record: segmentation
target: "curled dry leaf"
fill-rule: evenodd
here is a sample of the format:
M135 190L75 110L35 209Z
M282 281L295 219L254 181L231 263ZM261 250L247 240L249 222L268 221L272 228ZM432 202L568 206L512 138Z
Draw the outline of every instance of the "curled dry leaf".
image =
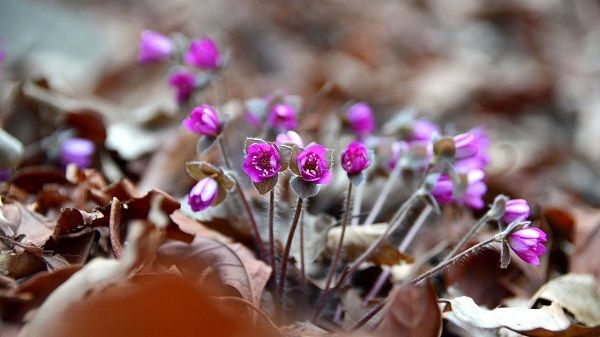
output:
M580 325L572 324L563 309L556 303L537 309L515 307L507 308L502 307L491 310L479 307L470 297L462 296L453 299L440 301L450 305L451 311L444 312L444 318L468 331L480 329L496 332L501 328L505 328L527 336L565 337L570 336L590 337L597 336L600 332L600 327L589 328Z
M147 262L153 258L164 234L160 230L147 226L140 222L137 222L131 226L127 239L128 243L125 247L123 254L119 260L112 260L101 258L96 258L87 264L53 292L36 312L32 319L24 327L19 336L35 336L44 335L49 331L58 331L63 325L65 315L82 300L87 297L98 293L117 284L127 281L130 276L141 269Z
M392 296L392 300L388 305L388 310L384 316L382 323L375 332L375 336L380 336L385 337L389 336L426 337L437 337L441 335L442 325L441 314L437 302L437 298L435 290L430 282L418 285L404 285L398 288Z
M15 202L7 204L0 205L0 214L4 217L0 217L0 230L8 237L24 237L19 241L23 244L39 247L43 246L53 233L55 225L54 222L37 213L31 211L26 207L19 203Z
M180 270L184 270L198 278L206 277L206 273L215 272L222 283L235 289L242 297L256 305L260 304L260 298L271 273L271 268L263 262L255 258L249 250L240 244L225 244L206 237L196 237L191 244L171 241L164 244L159 251L158 262L167 265L176 265Z
M387 224L376 224L364 226L352 226L347 228L344 241L345 260L352 261L362 254L365 250L385 232L388 226ZM402 253L389 242L384 242L380 247L368 260L374 263L384 265L394 265L404 261L413 263L413 257ZM331 258L338 244L341 233L341 227L337 226L329 230L327 235L326 248L324 252L325 256Z

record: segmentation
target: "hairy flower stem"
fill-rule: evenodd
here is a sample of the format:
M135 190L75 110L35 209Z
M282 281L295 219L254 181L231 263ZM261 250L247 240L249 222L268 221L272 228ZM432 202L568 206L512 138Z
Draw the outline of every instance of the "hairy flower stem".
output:
M408 247L415 237L417 233L423 225L425 221L430 214L433 208L428 204L422 211L411 227L405 238L404 238L399 246L399 251L405 252ZM365 305L374 298L379 292L385 283L385 282L391 273L391 268L385 266L382 272L367 295L364 300L363 305Z
M357 215L361 213L362 196L363 198L364 188L365 184L361 184L361 185L357 187L352 208L352 217L350 221L351 226L355 226L359 224L360 217ZM349 209L347 206L346 208L347 212Z
M279 278L279 282L277 284L277 293L281 299L283 294L283 289L287 268L288 260L293 239L294 234L297 226L298 225L303 204L303 198L298 198L298 200L293 220L291 224L283 254L281 264L281 269Z
M341 225L341 232L340 237L329 271L326 281L324 289L326 291L330 288L333 277L335 275L342 250L343 246L343 242L350 212L351 212L350 206L351 204L352 188L352 184L349 180L347 191L345 206L345 210L343 218Z
M336 289L338 289L342 287L347 278L357 271L361 264L365 262L379 247L384 241L390 233L397 229L397 227L401 225L409 210L419 199L419 190L416 190L402 205L392 218L388 227L384 233L376 240L349 266L343 271L335 286L330 289L323 291L318 299L314 314L313 315L313 321L317 317Z
M266 255L266 253L263 242L260 235L256 221L251 208L248 201L238 180L235 175L231 178L234 180L236 189L238 193L241 202L247 214L252 228L254 233L254 238L258 248L260 256L264 259ZM220 148L226 167L230 170L232 170L232 168L226 152L224 143L222 137L218 137L218 141Z
M412 284L417 284L422 281L436 274L445 268L449 266L470 254L476 253L477 251L495 241L495 237L492 237L475 245L470 248L451 258L452 259L445 260L440 263L435 267L428 271L415 278L408 283Z
M269 195L269 209L268 214L269 246L269 250L270 262L272 270L273 275L273 279L276 280L276 265L275 261L274 238L274 219L275 197L275 192L272 188Z
M383 206L396 182L400 177L401 170L402 168L399 161L396 164L386 182L373 207L364 222L364 225L369 225L373 223L380 212Z
M448 260L458 253L460 250L475 233L484 225L491 219L487 213L473 226L472 226L468 233L464 236L462 238L459 242L446 256L443 260L444 261Z

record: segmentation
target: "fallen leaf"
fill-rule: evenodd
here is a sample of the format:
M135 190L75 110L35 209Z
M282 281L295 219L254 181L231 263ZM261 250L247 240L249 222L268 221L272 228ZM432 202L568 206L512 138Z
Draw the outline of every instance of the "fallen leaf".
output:
M4 219L0 218L0 229L5 236L15 238L23 236L19 243L39 247L43 246L53 233L55 226L54 222L37 213L31 211L21 204L17 202L6 204L0 206L0 214L4 215Z
M373 224L375 225L357 226L350 226L346 228L346 233L344 239L343 245L345 253L344 258L347 261L353 261L365 251L375 241L387 230L388 224ZM413 258L411 256L401 253L398 248L393 246L390 242L384 241L376 251L370 256L369 261L377 264L390 265L398 264L402 261L413 262ZM327 241L326 248L324 252L325 256L332 258L338 244L341 233L341 227L337 226L330 229L327 235Z
M435 290L431 283L429 282L419 285L404 285L398 288L388 305L388 309L381 324L374 333L377 336L435 337L441 336L442 326L441 314L437 302L437 298Z
M244 298L258 306L264 288L271 274L271 268L261 261L256 259L248 249L239 244L225 244L205 237L195 237L191 244L171 241L164 244L159 251L159 262L168 265L175 265L180 269L186 270L198 277L212 270L216 272L222 284L232 287Z

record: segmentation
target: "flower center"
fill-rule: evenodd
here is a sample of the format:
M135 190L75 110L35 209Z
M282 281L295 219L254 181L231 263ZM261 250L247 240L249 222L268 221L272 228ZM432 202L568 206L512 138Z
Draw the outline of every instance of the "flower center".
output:
M252 163L255 169L260 172L261 176L271 176L275 174L274 164L274 158L270 154L266 153L260 153L262 154L257 154L252 157Z

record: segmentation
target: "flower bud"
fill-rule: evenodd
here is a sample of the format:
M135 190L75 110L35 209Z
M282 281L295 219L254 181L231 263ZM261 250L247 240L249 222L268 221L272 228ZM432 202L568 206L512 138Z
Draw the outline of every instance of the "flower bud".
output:
M289 104L285 103L277 103L271 107L268 117L268 122L271 127L286 130L291 130L297 128L296 112L293 106Z
M218 184L216 180L209 177L207 177L202 179L193 187L188 196L188 203L193 212L197 212L201 211L209 207L215 200L217 196L218 192Z
M221 130L221 124L216 109L208 104L202 104L192 110L188 118L185 119L182 124L190 131L197 134L213 137L218 135Z
M176 93L176 99L179 104L185 103L190 97L194 89L195 85L195 76L193 73L183 70L175 73L170 76L169 83L171 87L173 87Z
M220 55L216 44L214 40L208 37L198 40L192 41L187 52L185 53L184 58L185 63L197 67L201 69L210 70L218 68L220 65Z
M370 164L369 156L367 148L361 143L356 141L350 143L342 154L341 164L343 169L350 175L358 174L367 168Z
M91 166L93 160L92 156L95 151L95 144L91 141L87 139L79 138L74 137L66 140L62 143L60 155L60 160L61 164L65 167L71 164L75 164L79 167L83 168L87 168Z
M523 260L528 263L534 265L539 265L540 261L539 256L543 255L546 251L544 244L547 240L547 236L545 232L539 228L527 227L516 231L515 231L508 235L508 244L513 251Z
M149 30L144 30L141 35L139 55L138 56L138 62L143 63L147 63L158 62L166 60L170 57L174 49L174 44L169 38L159 33Z
M511 199L506 202L505 210L503 215L502 220L505 224L509 224L519 218L526 219L530 216L530 208L526 200L522 199Z
M292 130L287 131L287 132L279 134L276 138L275 143L278 145L295 145L301 147L303 147L303 141L298 133Z
M350 128L356 135L360 136L364 136L373 132L375 128L375 123L373 113L370 107L367 103L363 102L359 102L351 106L346 113L346 117L349 124Z

